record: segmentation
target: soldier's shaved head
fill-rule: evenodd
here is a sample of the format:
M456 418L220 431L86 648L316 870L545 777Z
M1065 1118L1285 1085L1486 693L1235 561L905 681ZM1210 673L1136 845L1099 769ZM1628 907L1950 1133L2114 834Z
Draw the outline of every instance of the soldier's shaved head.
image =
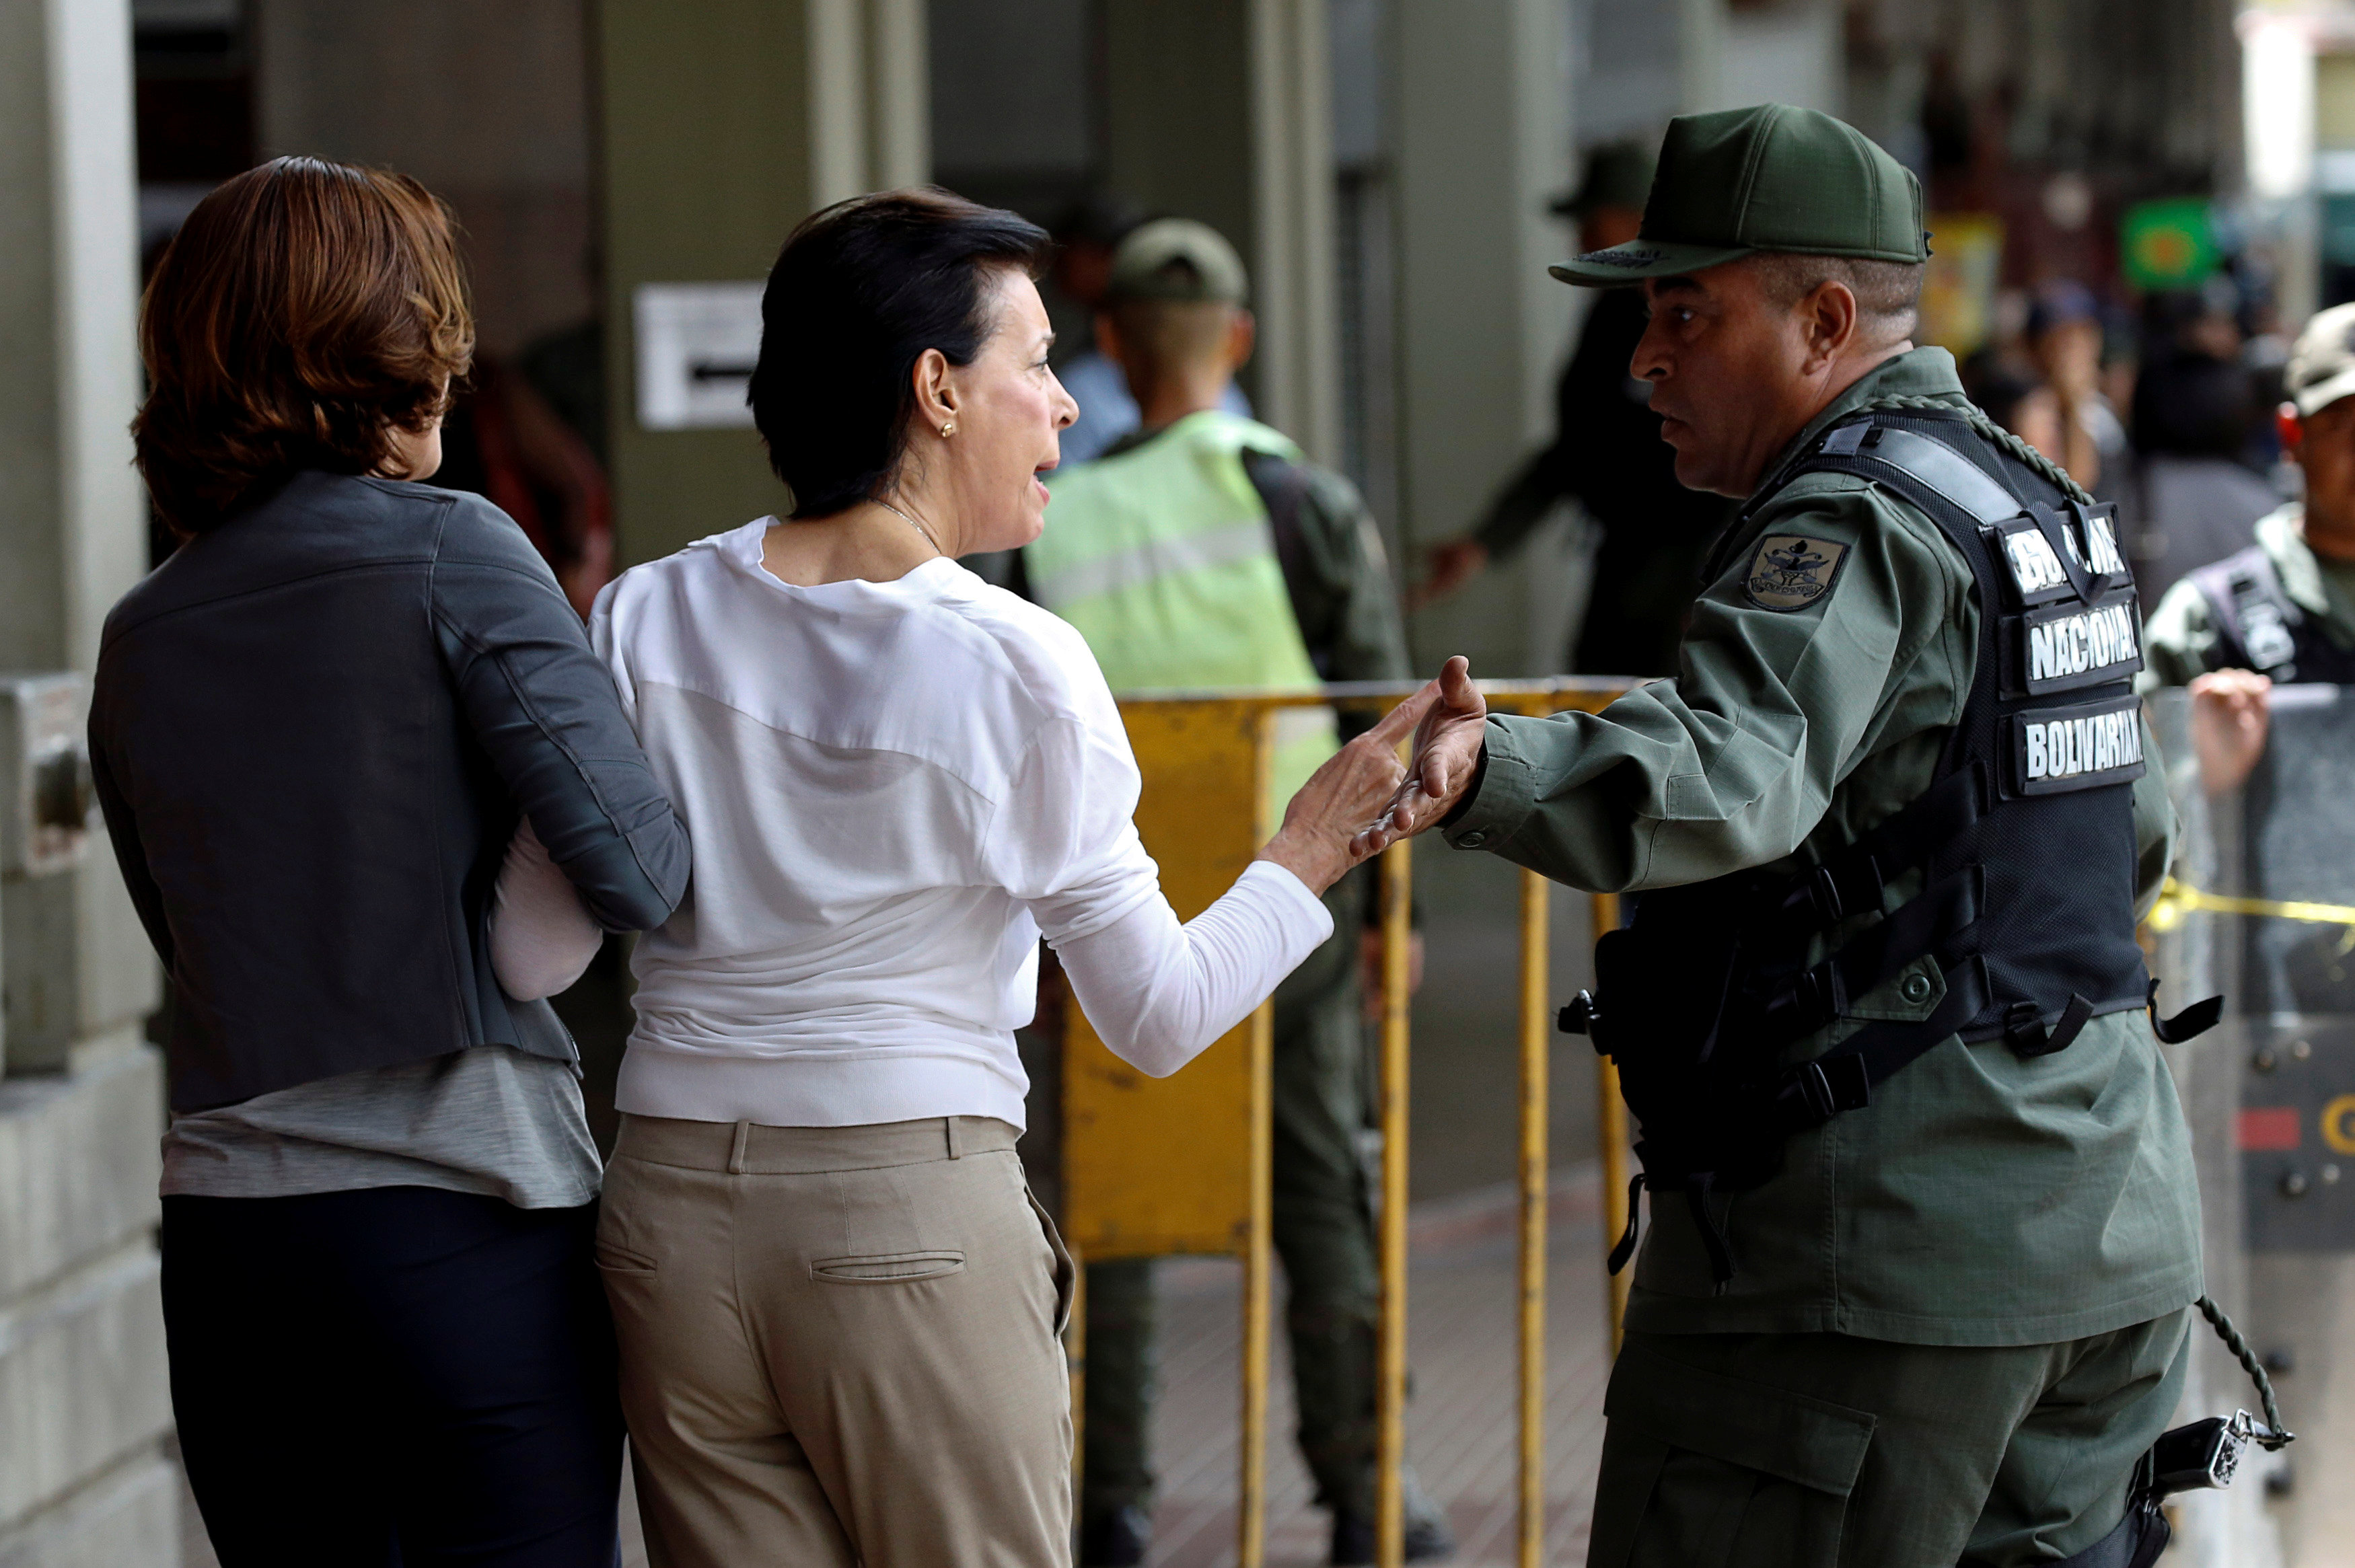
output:
M1796 307L1827 281L1839 281L1856 299L1860 332L1870 347L1886 346L1909 338L1918 322L1925 265L1921 264L1787 252L1765 252L1752 257L1745 264L1758 270L1768 301L1787 309Z
M1222 301L1132 299L1116 302L1108 311L1119 344L1118 358L1132 376L1140 375L1157 379L1217 363L1224 357L1241 306Z

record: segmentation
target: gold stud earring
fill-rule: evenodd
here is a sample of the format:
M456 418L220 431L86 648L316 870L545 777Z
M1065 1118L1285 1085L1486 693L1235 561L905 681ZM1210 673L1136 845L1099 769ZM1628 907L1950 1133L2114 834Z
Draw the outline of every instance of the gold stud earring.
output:
M954 420L947 420L943 423L940 429L941 436L944 439L951 437L955 429Z

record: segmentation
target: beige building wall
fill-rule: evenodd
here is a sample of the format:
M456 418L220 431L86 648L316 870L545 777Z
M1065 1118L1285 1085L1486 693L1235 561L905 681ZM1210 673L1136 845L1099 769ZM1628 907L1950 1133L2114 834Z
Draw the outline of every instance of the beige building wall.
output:
M784 506L786 500L751 429L648 429L639 418L634 316L638 290L647 284L760 281L791 228L814 209L860 193L920 181L929 174L928 63L921 0L709 0L688 8L657 0L599 0L593 8L602 111L599 145L609 400L617 535L623 565L650 559Z
M156 967L100 832L90 833L80 865L39 874L0 868L0 1039L6 1075L0 1078L0 1563L157 1568L178 1563L177 1482L158 1445L170 1423L154 1234L162 1101L160 1063L140 1031L157 997ZM123 0L0 0L0 360L9 370L0 381L0 677L90 672L105 611L144 568L144 515L126 430L141 389L133 332L137 286L128 14ZM0 758L0 810L21 810L14 749Z
M509 355L540 334L576 323L595 305L588 36L581 0L406 0L399 5L334 0L258 0L254 9L257 139L261 156L302 154L392 168L415 176L453 206L463 225L484 347Z
M1575 303L1571 291L1546 274L1570 240L1546 204L1564 185L1571 161L1568 86L1563 68L1562 8L1550 0L1465 0L1445 6L1402 5L1397 8L1399 263L1403 536L1410 554L1469 530L1513 470L1550 434L1551 385L1568 348ZM1523 557L1414 617L1411 631L1420 666L1460 652L1472 659L1475 674L1521 674L1529 658Z
M1106 0L1102 14L1106 129L1104 183L1150 211L1182 215L1208 223L1233 240L1251 270L1262 339L1242 380L1259 415L1324 462L1338 461L1340 418L1336 312L1329 42L1324 0L1203 0L1178 7L1153 0Z

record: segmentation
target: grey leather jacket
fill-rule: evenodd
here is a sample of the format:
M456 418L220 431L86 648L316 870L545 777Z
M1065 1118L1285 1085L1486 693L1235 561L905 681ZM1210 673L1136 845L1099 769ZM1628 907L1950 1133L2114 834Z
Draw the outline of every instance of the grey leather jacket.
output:
M261 503L186 544L114 606L101 637L90 727L93 778L126 884L168 974L174 1005L167 1054L172 1107L192 1112L331 1075L499 1043L549 1055L571 1050L543 1005L506 1000L492 976L485 921L503 853L521 812L609 930L657 926L683 897L691 863L687 834L655 780L611 683L552 576L515 523L481 497L410 483L305 471Z

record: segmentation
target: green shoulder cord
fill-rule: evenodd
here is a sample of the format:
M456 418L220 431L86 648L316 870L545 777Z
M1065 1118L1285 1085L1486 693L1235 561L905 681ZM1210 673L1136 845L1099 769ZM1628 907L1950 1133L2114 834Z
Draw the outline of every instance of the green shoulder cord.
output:
M2267 1451L2277 1451L2295 1440L2295 1435L2286 1430L2280 1417L2275 1393L2264 1367L2227 1315L2211 1298L2204 1295L2195 1304L2244 1370L2259 1393L2265 1422L2265 1429L2252 1434L2253 1439Z
M2091 504L2094 498L2060 466L2016 434L1999 425L1976 407L1929 396L1895 396L1870 402L1856 413L1929 411L1947 418L1960 418L1977 433L2039 473L2082 504ZM2211 1298L2203 1295L2195 1304L2244 1370L2260 1396L2266 1428L2249 1434L2266 1451L2277 1451L2295 1440L2295 1435L2284 1429L2273 1387L2264 1367L2230 1319Z
M2094 498L2060 466L2015 433L1999 425L1975 406L1936 397L1913 395L1886 397L1865 405L1855 413L1925 411L1950 418L1960 418L1979 434L2053 483L2064 493L2083 504L2093 504Z

